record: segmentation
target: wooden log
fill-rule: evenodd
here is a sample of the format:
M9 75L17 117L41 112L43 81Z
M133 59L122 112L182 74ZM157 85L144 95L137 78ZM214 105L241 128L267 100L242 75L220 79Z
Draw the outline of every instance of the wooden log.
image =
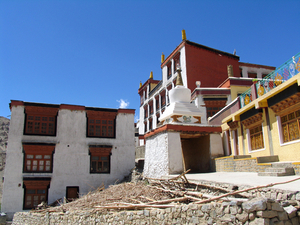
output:
M130 204L132 205L120 206L95 206L93 207L100 210L101 209L141 209L149 207L152 208L169 208L177 206L175 205L156 205L140 204Z

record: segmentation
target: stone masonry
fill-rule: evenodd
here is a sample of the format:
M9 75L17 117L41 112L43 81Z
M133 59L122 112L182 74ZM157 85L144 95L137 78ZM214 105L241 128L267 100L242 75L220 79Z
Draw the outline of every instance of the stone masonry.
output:
M290 224L292 225L299 224L300 213L298 210L298 200L280 202L264 197L259 197L245 202L234 201L228 202L215 202L201 205L195 204L189 204L187 205L181 204L171 208L163 209L150 209L130 211L99 211L95 210L83 211L54 213L28 212L19 212L15 214L13 224L28 224L32 225L49 224L125 224L213 224L219 225L224 224L246 224L251 225L272 224L285 225ZM300 195L296 197L300 199Z

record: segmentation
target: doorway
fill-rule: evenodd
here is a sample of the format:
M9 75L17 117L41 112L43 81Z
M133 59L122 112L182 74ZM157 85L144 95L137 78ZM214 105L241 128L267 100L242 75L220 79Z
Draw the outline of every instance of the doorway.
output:
M77 186L73 186L71 187L66 187L66 197L69 202L74 200L78 198L79 198L79 187Z
M201 173L210 172L210 139L209 135L199 136L201 137L197 136L196 137L192 136L181 135L182 152L184 167L185 170L191 169L190 173Z

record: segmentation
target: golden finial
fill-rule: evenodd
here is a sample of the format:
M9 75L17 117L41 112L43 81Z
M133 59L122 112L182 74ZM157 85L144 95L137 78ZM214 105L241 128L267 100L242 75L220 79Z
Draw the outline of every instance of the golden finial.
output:
M182 40L186 40L186 34L184 28L182 31Z
M162 52L161 58L161 62L162 64L165 60L165 56Z
M142 82L140 81L139 89L140 88L142 87Z
M177 65L177 71L176 69L177 73L176 86L181 85L179 86L183 86L183 83L181 73L181 69L179 65Z
M233 66L232 65L228 65L227 68L228 73L228 77L233 77Z
M153 79L153 72L151 70L149 79Z

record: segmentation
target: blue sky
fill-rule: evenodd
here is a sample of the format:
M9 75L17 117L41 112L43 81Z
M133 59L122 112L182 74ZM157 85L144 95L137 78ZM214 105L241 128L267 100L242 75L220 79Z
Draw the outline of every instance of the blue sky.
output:
M114 108L125 107L136 110L137 116L139 112L139 97L137 92L140 80L144 83L149 77L151 70L154 74L154 79L161 79L160 61L162 52L167 56L181 41L181 30L185 29L188 40L230 53L236 50L241 62L247 62L278 67L287 60L300 51L299 36L300 38L299 19L300 0L274 1L220 1L181 1L177 0L167 1L133 1L69 0L25 0L21 1L13 0L0 0L0 116L6 117L10 115L9 105L10 100L57 104L71 104L95 107Z

